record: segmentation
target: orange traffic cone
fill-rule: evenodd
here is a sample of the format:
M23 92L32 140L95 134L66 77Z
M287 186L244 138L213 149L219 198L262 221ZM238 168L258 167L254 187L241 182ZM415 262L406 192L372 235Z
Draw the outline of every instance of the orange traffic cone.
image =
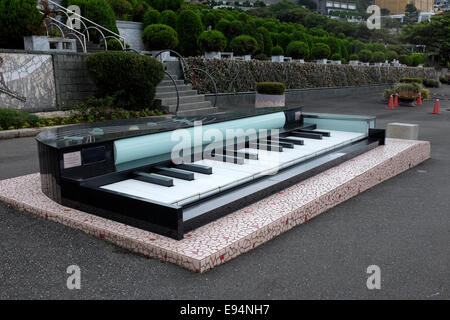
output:
M393 94L392 96L391 94L389 99L387 108L392 110L393 108L394 110Z
M394 106L395 107L399 106L398 94L395 94L394 101L393 107Z
M440 114L440 106L439 99L436 99L436 101L434 105L433 112L431 113L436 114Z
M422 105L421 91L420 93L419 91L416 101L416 105Z

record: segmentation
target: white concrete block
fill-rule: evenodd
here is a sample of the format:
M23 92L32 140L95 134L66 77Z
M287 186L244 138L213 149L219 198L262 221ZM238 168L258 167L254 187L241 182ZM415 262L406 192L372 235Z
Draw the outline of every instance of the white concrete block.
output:
M419 132L419 125L417 124L399 123L390 123L387 125L386 136L388 138L404 139L413 140L418 140Z

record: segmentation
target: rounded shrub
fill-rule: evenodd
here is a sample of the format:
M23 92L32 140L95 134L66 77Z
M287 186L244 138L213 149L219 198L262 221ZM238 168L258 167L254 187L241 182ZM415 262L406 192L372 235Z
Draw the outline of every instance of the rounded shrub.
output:
M272 56L280 56L284 55L284 51L282 47L278 45L274 47L273 46L271 53Z
M87 68L90 75L100 92L104 96L115 96L115 106L130 109L139 109L152 107L155 94L155 87L163 79L164 75L163 65L155 59L150 57L136 54L131 52L109 51L105 51L89 55L86 61Z
M398 81L401 83L413 83L422 84L422 79L418 78L402 78Z
M372 52L370 50L364 49L358 53L359 60L363 62L368 62L372 60Z
M203 30L203 26L200 18L198 14L191 10L182 10L178 17L177 28L180 40L180 48L183 55L188 56L192 56L196 55L198 50L197 43L198 37Z
M227 41L225 37L222 32L216 30L212 30L210 31L206 31L200 34L200 35L198 39L198 46L201 52L219 52L224 50L227 44Z
M149 10L144 14L143 19L143 25L144 29L148 26L154 24L159 24L160 22L161 15L160 14L157 10Z
M324 59L328 58L331 52L330 48L327 44L321 43L317 43L315 44L314 44L311 50L311 55L313 59Z
M442 74L439 79L441 83L446 84L450 84L450 74Z
M440 86L440 84L439 80L433 79L423 79L423 81L422 82L425 87L434 87L436 88Z
M161 24L151 24L146 27L143 32L142 37L145 47L149 50L155 50L174 49L178 46L179 42L177 33L174 29L167 25Z
M33 29L39 28L42 20L42 16L36 6L36 0L0 0L0 48L10 48L19 49L23 48L23 36L28 36L33 34Z
M411 66L418 66L419 64L423 64L427 61L427 57L425 54L419 53L412 53L410 56L411 62Z
M285 92L285 88L286 90L285 84L280 82L258 82L256 87L256 91L261 94L278 95L283 95Z
M350 54L349 56L349 60L359 60L359 56L356 54Z
M305 59L308 57L309 53L309 49L308 45L304 42L300 41L292 41L287 47L286 52L287 56L289 56L295 59Z
M133 8L133 21L140 22L142 22L143 21L143 17L149 8L149 5L145 2L142 0L139 1L138 3L137 1Z
M76 5L80 7L81 11L81 15L90 20L95 22L100 25L118 34L119 32L116 25L116 20L115 15L113 10L109 4L106 0L68 0L68 6L72 5ZM102 39L101 34L94 30L89 31L91 41L98 42Z
M126 0L107 0L109 4L112 8L116 16L116 18L120 18L124 15L129 14L132 12L133 8L131 3Z
M396 51L392 50L388 50L386 53L386 59L389 61L393 61L394 59L396 60L398 59L398 55Z
M330 59L333 60L341 60L342 57L341 56L339 53L335 53L331 55Z
M272 47L273 49L273 44L272 39L270 33L265 27L262 26L257 29L257 30L262 36L264 48L263 51L266 56L267 56L271 55Z
M404 64L408 66L412 66L412 60L410 56L411 55L403 54L399 56L399 62L402 64Z
M250 55L254 53L258 48L258 45L256 39L248 35L243 35L235 37L230 44L230 48L233 52L235 54L239 56L240 55Z
M168 25L173 28L176 29L177 25L177 16L175 12L171 10L164 10L161 14L160 18L160 22L163 24Z
M371 61L376 63L385 62L386 58L386 55L381 51L377 51L373 52Z

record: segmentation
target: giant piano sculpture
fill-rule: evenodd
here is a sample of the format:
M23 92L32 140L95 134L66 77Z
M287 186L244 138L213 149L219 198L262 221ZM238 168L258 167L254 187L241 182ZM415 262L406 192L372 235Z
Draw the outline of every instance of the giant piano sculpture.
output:
M299 108L273 108L233 114L216 114L202 117L142 119L118 121L72 126L45 131L37 137L39 153L42 190L48 197L66 206L176 239L182 239L185 233L225 215L378 146L384 143L384 130L375 129L375 119L371 117L305 113Z

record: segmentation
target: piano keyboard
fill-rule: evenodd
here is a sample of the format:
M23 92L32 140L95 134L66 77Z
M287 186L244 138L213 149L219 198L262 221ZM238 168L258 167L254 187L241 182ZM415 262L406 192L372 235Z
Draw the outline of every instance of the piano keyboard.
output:
M255 149L243 149L239 152L259 155L257 160L252 156L239 163L232 163L209 159L200 160L193 163L199 168L191 168L187 166L173 170L165 170L171 168L161 168L151 177L158 180L158 176L166 176L163 184L153 183L151 179L129 179L102 186L101 188L136 197L162 203L182 206L253 180L265 175L276 174L279 170L361 139L366 138L366 134L352 132L329 130L313 130L301 136L284 136L281 141L286 142L289 147L284 147L281 152ZM288 141L299 141L290 145ZM173 183L167 183L169 177ZM208 174L208 167L212 173ZM318 133L322 138L317 138Z

